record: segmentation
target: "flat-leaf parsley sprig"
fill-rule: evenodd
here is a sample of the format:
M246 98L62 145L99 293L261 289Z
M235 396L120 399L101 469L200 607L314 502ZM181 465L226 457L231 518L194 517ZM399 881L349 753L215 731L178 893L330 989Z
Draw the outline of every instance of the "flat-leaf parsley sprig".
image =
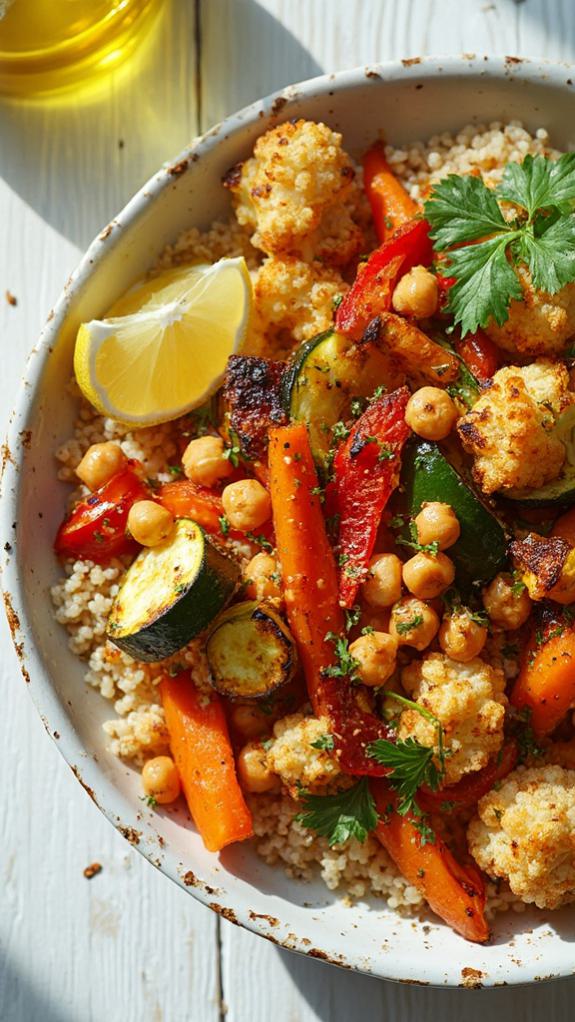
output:
M523 292L515 268L520 263L528 267L534 288L553 294L575 279L575 153L565 153L557 160L527 154L522 163L506 164L501 184L494 190L487 187L480 177L451 175L434 185L430 197L425 204L424 213L431 226L431 236L436 250L448 254L448 273L456 279L449 291L449 308L463 335L486 325L491 318L500 326L508 319L510 301L523 298ZM512 203L516 214L508 220L504 216L499 202Z
M351 787L329 795L313 795L303 789L298 793L303 809L295 818L305 826L315 831L318 835L326 837L330 846L343 843L353 836L360 842L365 841L369 832L377 827L378 817L374 800L369 788L368 778L364 777Z
M417 802L417 791L423 784L435 791L439 788L445 775L445 763L446 753L442 726L437 717L424 707L394 692L390 691L385 694L410 709L414 710L435 726L437 738L437 765L435 761L435 748L424 746L411 737L404 740L398 739L394 742L384 739L379 739L369 744L367 749L368 755L381 765L388 766L390 770L387 780L400 796L396 810L403 816L408 812L421 817L422 812Z

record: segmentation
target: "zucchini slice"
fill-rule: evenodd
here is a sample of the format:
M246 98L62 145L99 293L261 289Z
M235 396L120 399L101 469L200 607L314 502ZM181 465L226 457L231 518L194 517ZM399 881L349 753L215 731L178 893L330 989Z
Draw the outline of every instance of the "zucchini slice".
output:
M281 618L268 603L255 601L244 601L229 608L218 618L207 640L206 650L213 687L222 694L230 698L258 698L266 696L292 679L297 665L297 656L294 641L289 630Z
M332 440L331 431L337 420L349 418L352 397L370 397L378 385L382 384L393 389L403 381L403 375L392 363L388 355L371 343L356 343L334 330L329 330L300 345L288 365L282 380L282 398L284 409L293 421L304 421L308 424L311 448L315 458L321 464L325 464Z
M566 456L560 477L537 489L514 489L499 493L499 496L521 503L524 507L539 508L550 506L563 506L575 503L575 407L571 406L559 417L553 431L554 436L564 444L566 451Z
M189 518L176 520L172 534L160 545L142 550L128 569L113 604L108 620L106 634L113 643L136 659L148 662L160 661L182 648L206 628L230 600L239 578L239 568L234 562L211 545L200 526Z
M474 583L488 582L506 563L507 541L503 527L495 516L451 464L435 443L421 440L412 440L405 446L402 456L402 466L398 496L399 510L411 518L416 516L425 502L439 501L449 504L458 518L461 528L461 535L457 542L446 551L456 566L456 582L465 591ZM410 539L406 523L403 539Z

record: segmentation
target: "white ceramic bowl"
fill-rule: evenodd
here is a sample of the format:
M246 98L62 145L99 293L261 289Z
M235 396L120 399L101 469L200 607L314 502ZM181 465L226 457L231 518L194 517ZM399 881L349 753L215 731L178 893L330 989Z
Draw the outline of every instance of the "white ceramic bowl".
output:
M346 907L319 882L308 884L289 880L280 868L269 868L245 845L229 849L219 857L206 851L183 810L179 816L145 810L139 798L139 776L107 752L101 725L111 707L82 681L84 666L68 650L66 633L53 619L48 590L61 572L52 551L53 538L64 509L66 487L55 484L53 449L71 434L75 409L64 388L71 373L73 341L79 322L96 317L150 267L165 244L191 225L204 228L228 210L228 198L220 183L223 172L249 153L257 136L270 125L295 116L322 119L343 132L346 147L358 155L382 127L388 140L399 144L473 122L519 118L531 129L546 127L559 148L575 146L574 71L568 67L510 59L463 58L411 60L328 75L283 91L234 115L193 144L157 174L95 240L66 287L28 363L18 406L12 417L4 480L2 549L6 543L3 581L8 614L23 675L47 729L80 781L107 817L149 860L189 892L222 915L287 948L385 978L443 985L490 985L525 982L572 974L575 912L508 914L497 917L493 942L487 948L469 944L437 920L422 922L402 918L375 901Z

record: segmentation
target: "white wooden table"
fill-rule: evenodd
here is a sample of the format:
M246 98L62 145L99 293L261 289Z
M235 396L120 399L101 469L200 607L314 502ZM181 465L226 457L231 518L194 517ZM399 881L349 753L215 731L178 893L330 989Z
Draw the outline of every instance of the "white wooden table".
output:
M23 685L3 618L0 622L0 674L3 710L0 720L0 1021L6 1022L216 1022L224 1017L231 1022L348 1022L349 1018L449 1022L479 1022L487 1013L510 1022L573 1019L575 986L567 981L537 988L478 992L446 992L396 986L344 972L283 952L219 919L151 868L107 823L81 789L45 733ZM0 103L0 380L1 432L27 355L57 294L86 244L152 172L199 131L245 103L286 84L329 70L385 59L431 53L488 52L575 60L575 4L570 0L252 0L170 0L149 44L145 45L128 74L119 72L82 105L14 106ZM104 870L90 881L84 878L83 869L96 859ZM15 307L4 300L6 289L18 298Z

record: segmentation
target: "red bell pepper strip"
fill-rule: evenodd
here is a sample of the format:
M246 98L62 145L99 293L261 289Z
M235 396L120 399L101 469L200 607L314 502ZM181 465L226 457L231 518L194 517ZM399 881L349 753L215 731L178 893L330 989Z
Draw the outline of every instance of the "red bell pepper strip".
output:
M356 692L348 677L326 674L327 669L337 667L334 645L327 634L344 635L344 615L338 603L338 585L336 565L327 535L319 497L317 476L305 424L296 423L271 430L269 446L270 486L278 556L281 565L287 616L304 672L310 700L316 716L328 716L341 766L347 773L381 776L390 772L367 755L366 746L380 737L395 741L395 732L374 714L361 710L356 700Z
M356 423L345 443L340 446L334 459L335 503L339 521L339 543L340 557L339 602L342 607L351 608L355 602L359 586L366 576L382 514L393 491L399 483L401 449L411 432L405 421L405 410L410 394L405 386L372 402Z
M396 810L398 796L385 781L371 781L371 788L380 818L375 833L404 877L423 894L432 910L467 940L483 943L490 939L489 927L485 917L485 886L479 870L471 864L463 866L458 862L442 840L436 835L435 842L422 844L420 834L410 815L400 815Z
M138 549L137 545L127 533L127 519L130 508L136 501L149 498L150 493L137 471L140 463L132 459L106 483L77 505L59 528L55 542L56 554L65 557L75 557L104 563L115 557Z
M418 803L425 812L441 811L442 804L449 802L458 807L473 807L499 781L508 775L514 768L518 761L519 751L516 740L512 739L503 746L500 753L496 756L481 770L466 775L456 784L434 791L424 787L419 790L417 798Z
M527 707L530 711L530 720L535 736L539 738L550 734L575 704L575 624L570 615L566 616L563 608L549 604L541 610L538 625L534 626L522 657L521 668L510 697L511 704L519 709Z
M455 340L455 349L479 383L484 384L489 382L499 367L500 361L500 355L496 346L482 330L478 329L475 333L466 335L463 339Z
M155 494L155 498L177 518L188 517L195 521L210 534L223 536L222 521L225 517L221 496L207 488L186 479L163 484ZM267 522L257 530L257 537L262 537L265 542L274 545L273 531L271 522ZM229 529L224 533L228 538L246 541L246 534L237 530Z
M336 329L356 340L360 339L369 323L378 315L390 310L393 291L400 277L416 265L428 266L433 258L433 247L429 235L429 223L422 219L417 219L406 223L395 232L390 240L385 242L371 254L367 262L360 268L353 284L338 308L336 316Z
M411 198L402 184L393 172L385 157L384 147L381 142L376 142L365 154L362 160L364 188L370 204L378 239L382 242L389 241L395 230L415 217L419 211L417 203Z

